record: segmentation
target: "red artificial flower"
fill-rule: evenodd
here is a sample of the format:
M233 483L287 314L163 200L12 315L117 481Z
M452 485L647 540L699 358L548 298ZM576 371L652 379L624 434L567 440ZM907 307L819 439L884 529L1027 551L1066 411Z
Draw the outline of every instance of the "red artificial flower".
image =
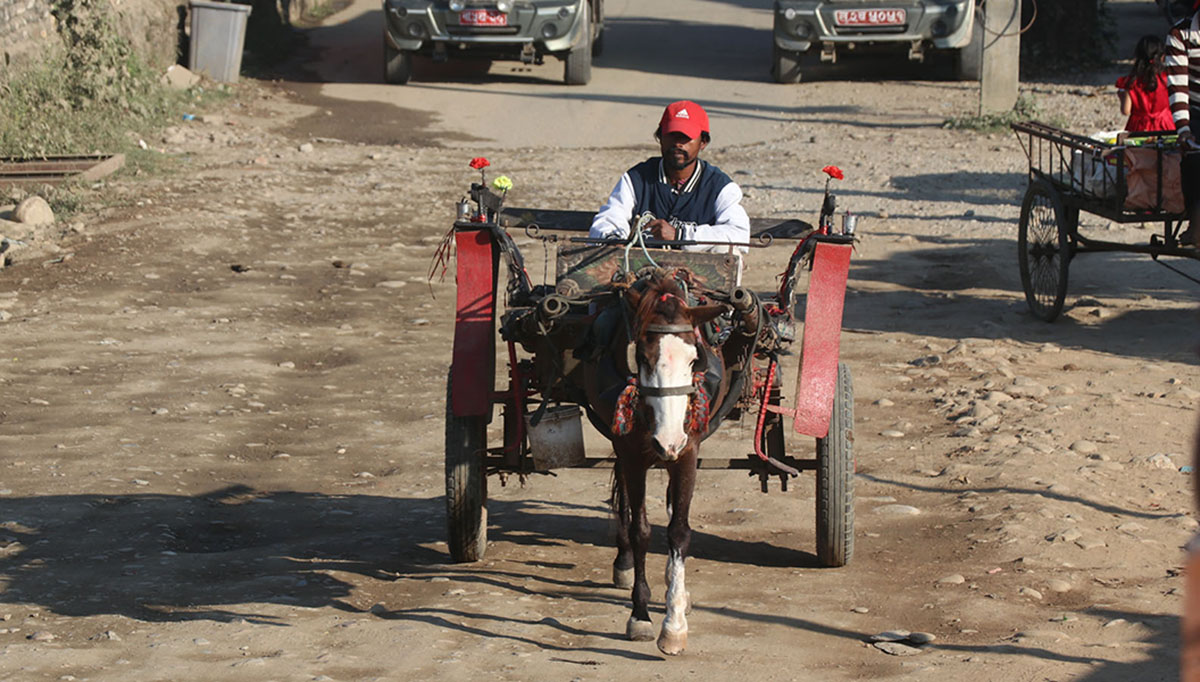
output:
M844 179L844 175L842 170L836 166L830 165L823 168L822 170L828 175L832 178L840 180Z
M471 160L469 164L471 168L478 170L482 169L491 165L485 157L476 157Z

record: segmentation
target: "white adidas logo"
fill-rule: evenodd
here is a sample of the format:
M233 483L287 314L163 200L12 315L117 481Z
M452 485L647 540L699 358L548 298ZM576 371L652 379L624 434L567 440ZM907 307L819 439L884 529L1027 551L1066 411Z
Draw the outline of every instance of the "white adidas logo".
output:
M689 112L685 109L681 109L675 114L675 118L690 119Z

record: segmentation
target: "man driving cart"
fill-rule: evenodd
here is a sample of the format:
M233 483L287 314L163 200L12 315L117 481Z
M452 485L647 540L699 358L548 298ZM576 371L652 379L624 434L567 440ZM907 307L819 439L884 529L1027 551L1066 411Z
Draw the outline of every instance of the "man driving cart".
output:
M640 216L653 216L643 228L654 239L727 243L743 245L748 243L750 234L749 218L741 205L742 193L740 187L715 165L698 159L711 140L707 113L699 104L685 100L671 103L664 111L654 135L661 147L661 156L651 158L632 167L622 175L607 201L596 215L589 232L590 237L604 239L625 239L629 237L631 221ZM710 244L683 245L685 251L723 251L726 247Z

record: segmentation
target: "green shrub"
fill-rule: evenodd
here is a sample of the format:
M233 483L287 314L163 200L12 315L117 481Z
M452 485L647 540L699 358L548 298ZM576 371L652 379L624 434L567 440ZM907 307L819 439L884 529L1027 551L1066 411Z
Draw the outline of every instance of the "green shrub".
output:
M129 135L130 130L146 135L176 119L179 114L200 104L196 101L212 94L201 89L174 91L161 84L157 75L117 32L111 19L111 5L103 0L56 0L52 10L63 45L48 52L39 64L0 79L0 97L5 115L0 118L0 156L33 157L61 154L130 151L137 149L138 137Z
M943 122L943 127L950 129L970 130L985 133L1007 131L1010 125L1015 122L1042 119L1041 112L1036 103L1031 97L1021 95L1013 109L1009 111L965 116L953 117ZM1063 122L1055 120L1044 121L1052 125L1062 126Z

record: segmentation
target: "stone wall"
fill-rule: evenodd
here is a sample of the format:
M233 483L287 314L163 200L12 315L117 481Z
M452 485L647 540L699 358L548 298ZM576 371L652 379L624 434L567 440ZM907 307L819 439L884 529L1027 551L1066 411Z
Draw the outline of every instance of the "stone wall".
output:
M0 68L5 68L10 64L30 57L37 47L55 36L54 29L54 21L50 14L50 3L46 0L0 0L0 43L3 47L3 57L0 61Z
M181 22L186 13L187 0L109 0L119 32L151 63L165 65L175 61L180 41ZM56 31L56 21L51 14L52 0L0 0L0 72L35 62L48 51L60 45Z

